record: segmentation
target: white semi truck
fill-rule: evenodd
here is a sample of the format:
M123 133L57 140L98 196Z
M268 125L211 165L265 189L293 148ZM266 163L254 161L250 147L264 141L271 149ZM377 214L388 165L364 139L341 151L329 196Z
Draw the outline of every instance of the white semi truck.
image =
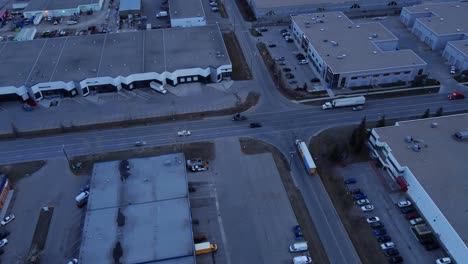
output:
M363 96L360 96L356 97L351 97L345 98L335 99L330 102L327 102L321 106L323 110L336 108L339 107L355 106L364 105L366 100L367 99Z

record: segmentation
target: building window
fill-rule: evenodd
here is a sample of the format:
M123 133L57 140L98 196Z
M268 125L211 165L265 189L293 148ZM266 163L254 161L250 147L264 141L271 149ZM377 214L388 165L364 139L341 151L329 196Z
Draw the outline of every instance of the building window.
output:
M389 76L390 74L389 73L385 73L384 76Z
M410 74L412 72L410 71L405 71L404 74Z
M379 77L381 75L377 74L373 74L375 75L372 75L372 77Z
M358 78L356 77L351 77L352 80L356 80Z
M392 73L395 75L400 75L400 72L394 72L396 73Z

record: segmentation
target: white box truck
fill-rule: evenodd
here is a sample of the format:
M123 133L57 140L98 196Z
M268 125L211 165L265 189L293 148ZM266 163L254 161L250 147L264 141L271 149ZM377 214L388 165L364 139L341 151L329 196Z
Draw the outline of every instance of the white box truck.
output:
M321 106L323 110L330 109L340 107L354 106L363 105L365 104L366 98L363 96L359 96L357 97L351 97L345 98L335 99L330 102L327 102Z
M157 13L156 16L158 18L163 17L167 17L168 16L168 12L166 11L161 11Z

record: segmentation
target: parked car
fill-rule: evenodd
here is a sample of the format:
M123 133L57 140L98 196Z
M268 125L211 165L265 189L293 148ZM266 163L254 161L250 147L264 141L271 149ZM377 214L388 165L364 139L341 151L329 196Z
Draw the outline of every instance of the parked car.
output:
M303 65L308 64L308 61L306 60L302 60L298 61L299 66L300 65Z
M384 224L383 223L379 221L380 222L374 222L370 224L371 228L374 229L379 229L384 227Z
M283 68L283 70L282 68L283 72L291 72L291 69L289 68Z
M411 213L416 211L416 209L412 206L408 206L406 207L400 208L401 213L406 214Z
M419 217L414 219L413 219L409 221L412 226L420 224L425 222L423 218Z
M353 199L355 200L359 200L366 199L367 197L367 195L363 193L359 193L361 194L357 194L353 195Z
M218 12L219 10L219 8L215 6L213 7L211 7L211 11L214 12Z
M286 62L282 61L281 61L277 64L282 65L286 65Z
M385 228L382 228L374 230L374 233L376 236L383 235L387 234L387 230Z
M293 79L296 77L291 73L286 73L285 75L287 79Z
M357 188L355 189L351 189L349 192L352 194L357 194L362 193L361 189Z
M274 59L277 61L284 61L285 59L285 57L281 56L283 57L278 57Z
M369 200L367 199L360 199L362 200L357 200L356 203L358 205L364 205L369 204Z
M368 224L380 221L379 217L375 216L374 217L370 217L366 219L367 223L370 223Z
M292 43L293 41L293 39L292 38L288 38L285 40L289 43Z
M297 256L293 258L293 264L305 264L312 263L312 261L310 257L308 256Z
M4 231L0 233L0 239L3 239L10 235L10 232L8 231Z
M0 241L0 248L4 247L8 242L8 240L7 239L3 239L1 240Z
M464 99L465 97L464 95L459 92L455 91L457 92L454 92L448 96L448 99L451 100Z
M73 259L69 260L67 264L78 264L78 259L74 258L76 259Z
M293 81L289 81L289 84L295 84L299 83L295 80L291 80Z
M451 259L449 257L446 257L442 258L436 259L436 264L448 264L452 263Z
M456 67L452 65L450 68L450 74L455 74L456 72Z
M434 241L435 242L424 245L425 249L428 251L430 251L438 249L440 247L438 243Z
M361 207L361 211L366 212L374 210L374 206L372 205L366 205Z
M409 213L405 215L405 217L407 220L411 220L419 217L421 216L416 212L412 212L414 213Z
M288 30L287 29L284 29L280 30L281 35L282 34L286 32L288 32Z
M268 47L273 48L277 46L276 44L272 43L273 44L269 44Z
M354 178L346 178L344 181L345 184L353 184L357 183L357 180Z
M261 27L257 29L258 31L262 32L266 32L269 30L265 27Z
M305 55L304 55L301 53L297 54L296 53L296 58L298 61L303 60L306 58Z
M15 215L13 214L11 214L7 216L1 221L0 225L1 223L1 226L5 226L6 225L15 219Z
M136 145L137 147L146 145L146 141L136 141L135 143L135 147Z
M210 6L212 7L216 7L219 5L215 2L210 2Z
M392 242L386 242L388 243L384 243L380 245L380 248L383 250L390 249L395 247L395 244Z
M399 201L397 205L399 205L397 206L401 208L406 207L412 205L412 204L410 201L406 200L401 200L403 201Z
M385 256L389 257L394 256L395 256L399 255L399 251L397 249L393 248L385 250Z
M387 235L381 235L383 236L378 236L377 239L378 242L387 242L391 241L391 237Z
M391 258L389 258L389 263L394 264L398 263L402 263L403 261L403 257L401 256L395 256Z
M301 238L303 235L302 229L301 229L300 225L296 225L295 227L294 225L293 231L295 235L296 238Z
M190 169L190 171L195 172L205 171L209 168L207 166L201 165L194 165L196 166L191 166Z

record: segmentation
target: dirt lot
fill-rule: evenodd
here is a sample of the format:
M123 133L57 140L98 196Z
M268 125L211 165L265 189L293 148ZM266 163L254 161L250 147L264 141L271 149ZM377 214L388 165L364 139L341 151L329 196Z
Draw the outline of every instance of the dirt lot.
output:
M228 52L232 62L232 80L248 80L252 79L252 74L243 54L242 50L236 36L234 32L229 32L227 33L223 33L223 38Z
M41 209L37 222L33 238L31 244L30 253L29 251L28 258L29 262L34 263L39 263L39 255L44 249L47 238L49 227L54 211L54 207L47 207L47 210Z
M255 15L249 4L248 5L247 0L237 0L235 1L245 21L255 21L256 19Z
M17 181L23 177L30 175L42 168L46 163L47 162L41 160L39 161L26 162L13 164L4 165L0 166L0 174L4 174L8 175L10 180L12 180L13 183Z
M295 214L298 222L303 230L304 236L309 243L311 255L314 263L329 263L329 261L318 235L317 231L309 214L304 201L298 189L294 185L292 178L289 172L290 170L288 162L284 156L274 147L258 140L247 138L241 138L240 143L243 147L242 152L249 155L270 152L274 159L282 181Z
M384 254L375 245L375 237L368 226L362 224L362 214L357 214L352 210L355 206L347 193L341 177L339 177L335 171L336 166L346 166L346 164L366 161L368 158L368 151L364 147L361 153L356 155L349 144L349 139L353 131L356 126L347 126L343 127L337 127L326 130L313 138L309 146L313 156L317 158L316 164L322 181L349 235L360 258L363 263L382 263L386 262ZM341 156L341 160L340 164L336 164L329 159L336 145Z
M115 160L121 160L133 158L137 158L161 155L164 154L181 152L182 151L187 159L200 158L204 160L212 160L215 158L214 145L212 142L197 142L193 143L177 144L167 146L148 148L144 148L128 151L108 152L110 153L74 157L70 164L75 165L80 162L81 164L80 168L73 171L76 175L90 175L95 162L99 162Z

